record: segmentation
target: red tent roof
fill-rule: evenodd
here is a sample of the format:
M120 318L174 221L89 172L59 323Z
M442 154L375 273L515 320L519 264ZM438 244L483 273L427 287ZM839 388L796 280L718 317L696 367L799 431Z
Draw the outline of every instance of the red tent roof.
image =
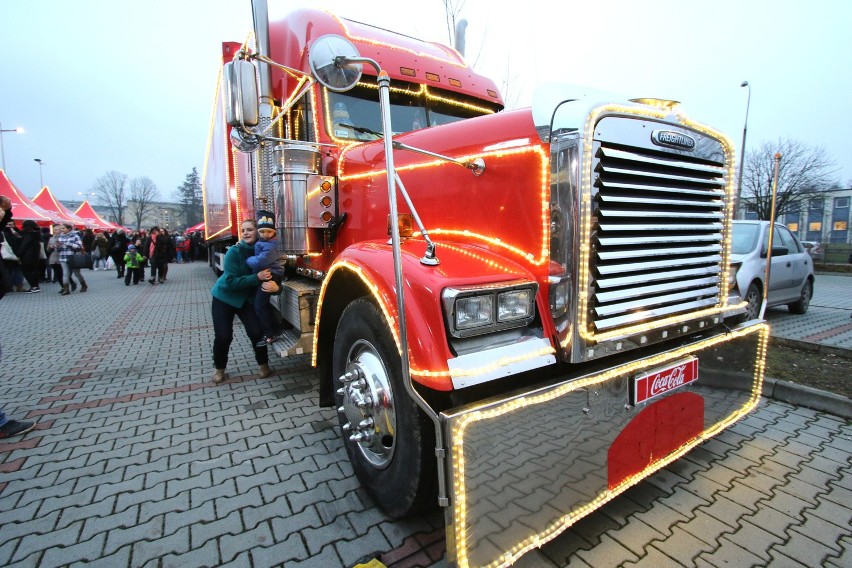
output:
M84 220L98 230L107 230L112 231L121 228L104 220L98 215L87 201L84 201L74 213L76 215Z
M199 223L198 224L191 227L187 228L185 232L190 232L203 231L204 229L204 223L203 221Z
M12 208L13 220L19 222L26 220L32 220L42 225L48 225L65 221L58 215L44 210L22 194L14 184L8 178L4 170L0 169L0 194L9 198L12 203Z
M36 196L31 201L48 212L62 218L64 221L72 223L77 228L96 228L94 224L90 223L71 212L55 198L47 186L44 186Z

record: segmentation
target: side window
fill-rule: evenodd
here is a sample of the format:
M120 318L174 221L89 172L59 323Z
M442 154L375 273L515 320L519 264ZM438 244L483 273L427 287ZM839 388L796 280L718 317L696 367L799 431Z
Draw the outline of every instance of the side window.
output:
M789 231L789 230L783 227L776 227L776 238L780 238L779 244L786 247L791 254L796 253L802 253L801 247Z

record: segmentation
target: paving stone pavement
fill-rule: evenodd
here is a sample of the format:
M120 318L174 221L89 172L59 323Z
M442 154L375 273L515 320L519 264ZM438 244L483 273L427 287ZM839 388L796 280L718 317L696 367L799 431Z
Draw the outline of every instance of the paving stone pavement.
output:
M852 356L852 300L852 274L841 274L819 273L815 276L814 295L807 313L803 315L791 314L784 305L766 310L765 316L771 327L771 333L773 337L789 339L847 351Z
M307 357L272 361L273 377L258 379L247 337L237 329L229 363L230 380L217 386L210 382L212 330L209 309L213 274L204 263L171 265L167 284L126 286L111 272L86 272L90 291L59 298L57 285L44 285L42 294L9 294L2 300L0 404L11 417L39 420L37 429L23 437L0 442L0 566L252 566L347 567L369 554L391 567L445 566L443 517L439 511L401 521L389 521L355 482L342 445L334 411L318 409L315 374ZM524 556L517 566L827 566L852 567L852 424L835 416L766 399L755 412L586 518L543 547Z

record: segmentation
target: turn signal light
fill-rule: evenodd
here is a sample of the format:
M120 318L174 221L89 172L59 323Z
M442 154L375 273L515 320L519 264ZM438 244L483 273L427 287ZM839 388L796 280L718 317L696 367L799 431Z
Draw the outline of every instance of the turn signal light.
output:
M321 198L320 203L323 207L327 208L331 206L332 205L332 201L331 197L326 195Z
M327 180L322 182L320 186L320 190L325 193L328 193L332 188L332 184L328 181Z
M414 220L411 214L399 213L397 218L398 224L399 234L401 238L411 237L414 233ZM388 215L387 222L387 233L389 237L391 234L391 222L390 215Z

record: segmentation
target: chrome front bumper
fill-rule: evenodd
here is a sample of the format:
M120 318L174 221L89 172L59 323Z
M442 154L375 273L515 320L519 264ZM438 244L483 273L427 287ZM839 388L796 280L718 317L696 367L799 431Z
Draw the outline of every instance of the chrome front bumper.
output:
M452 410L442 414L451 502L446 509L448 561L454 566L508 566L530 549L540 546L635 483L678 458L703 441L725 429L755 407L760 397L769 327L766 323L756 321L666 352L513 397ZM645 371L689 357L699 358L698 381L634 406L630 395L632 379Z

